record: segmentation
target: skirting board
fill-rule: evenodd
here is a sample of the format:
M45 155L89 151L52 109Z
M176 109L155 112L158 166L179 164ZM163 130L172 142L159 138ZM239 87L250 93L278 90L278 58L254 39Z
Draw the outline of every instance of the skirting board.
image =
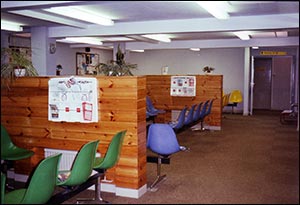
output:
M103 183L101 183L101 191L105 192L114 193L118 196L133 198L138 198L140 197L147 192L147 184L138 189L134 189L117 187L113 184ZM26 183L28 178L28 175L16 174L12 171L8 171L7 175L9 179L10 178L14 178L16 182L17 181ZM88 189L91 190L95 190L95 186L92 186Z
M203 126L205 130L218 131L222 130L221 129L221 126L213 126L205 125ZM199 130L201 130L201 126L199 122L198 124L197 124L190 128L194 131Z

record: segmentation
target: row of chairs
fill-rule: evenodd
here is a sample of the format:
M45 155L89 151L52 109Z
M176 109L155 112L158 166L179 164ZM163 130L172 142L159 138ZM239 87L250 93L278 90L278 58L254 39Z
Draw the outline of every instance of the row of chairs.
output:
M200 122L201 127L200 130L204 130L203 122L204 122L205 117L209 115L211 112L211 110L214 99L210 99L204 102L200 102L199 104L193 104L190 108L189 110L187 106L184 106L179 115L176 121L169 122L168 124L173 128L176 133L180 132ZM155 117L159 114L165 113L167 111L159 109L158 109L153 105L152 101L149 96L146 96L146 119L151 119L154 121Z
M29 179L26 188L18 189L5 193L6 183L6 173L1 171L1 204L59 204L83 190L81 186L85 186L84 189L95 184L95 198L91 199L78 199L78 201L89 201L106 202L101 198L100 187L100 183L107 169L112 168L118 161L124 137L127 131L126 130L115 133L104 157L95 157L100 140L91 141L85 144L81 147L74 160L70 170L58 170L58 166L60 162L61 157L60 153L47 157L40 162ZM5 161L23 159L31 156L34 154L32 151L21 148L17 146L11 141L10 137L5 128L1 124L1 160ZM56 186L63 188L62 192L53 195ZM86 183L92 178L93 180L92 184L87 186ZM97 173L92 176L91 175L94 169ZM12 157L17 155L19 157Z
M201 127L200 130L204 130L204 120L211 112L212 106L215 99L210 99L205 101L198 104L193 104L190 108L189 110L187 106L184 106L180 112L178 117L176 121L170 122L169 121L169 125L173 128L176 133L178 133L199 123L200 123Z

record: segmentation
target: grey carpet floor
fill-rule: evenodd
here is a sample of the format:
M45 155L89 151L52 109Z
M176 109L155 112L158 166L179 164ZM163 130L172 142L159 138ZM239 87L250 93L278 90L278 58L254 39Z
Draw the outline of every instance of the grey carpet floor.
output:
M239 114L224 114L222 121L222 131L195 131L187 130L177 135L179 143L190 148L190 152L182 152L174 154L171 158L170 164L162 164L162 174L167 174L167 178L159 184L157 191L148 191L138 199L117 196L112 193L103 192L102 197L114 204L299 204L299 133L296 129L296 125L282 125L279 121L279 114L270 112L259 112L251 116L243 116ZM155 179L156 167L156 163L147 163L147 176L148 186ZM76 198L85 197L93 197L95 192L88 190L81 193L69 200L64 202L64 204L76 204Z

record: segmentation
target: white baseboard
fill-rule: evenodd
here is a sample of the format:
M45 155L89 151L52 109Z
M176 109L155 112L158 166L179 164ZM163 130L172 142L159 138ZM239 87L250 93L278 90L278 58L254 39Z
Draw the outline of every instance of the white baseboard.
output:
M101 183L101 192L104 192L115 193L117 197L118 196L133 198L138 198L140 197L147 192L147 184L146 184L139 189L135 189L125 188L117 187L113 184L105 183ZM92 186L88 189L91 190L95 190L95 186Z

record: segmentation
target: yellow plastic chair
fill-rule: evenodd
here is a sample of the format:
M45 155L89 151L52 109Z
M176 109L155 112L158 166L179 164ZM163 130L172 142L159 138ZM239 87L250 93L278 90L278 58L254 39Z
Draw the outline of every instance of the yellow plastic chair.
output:
M229 102L230 104L239 103L243 101L243 98L241 92L238 90L233 90L230 95L229 100Z
M233 110L236 105L237 107L237 104L243 101L243 98L241 92L238 90L233 90L230 95L229 98L229 100L228 105L232 106L232 113L233 115Z

